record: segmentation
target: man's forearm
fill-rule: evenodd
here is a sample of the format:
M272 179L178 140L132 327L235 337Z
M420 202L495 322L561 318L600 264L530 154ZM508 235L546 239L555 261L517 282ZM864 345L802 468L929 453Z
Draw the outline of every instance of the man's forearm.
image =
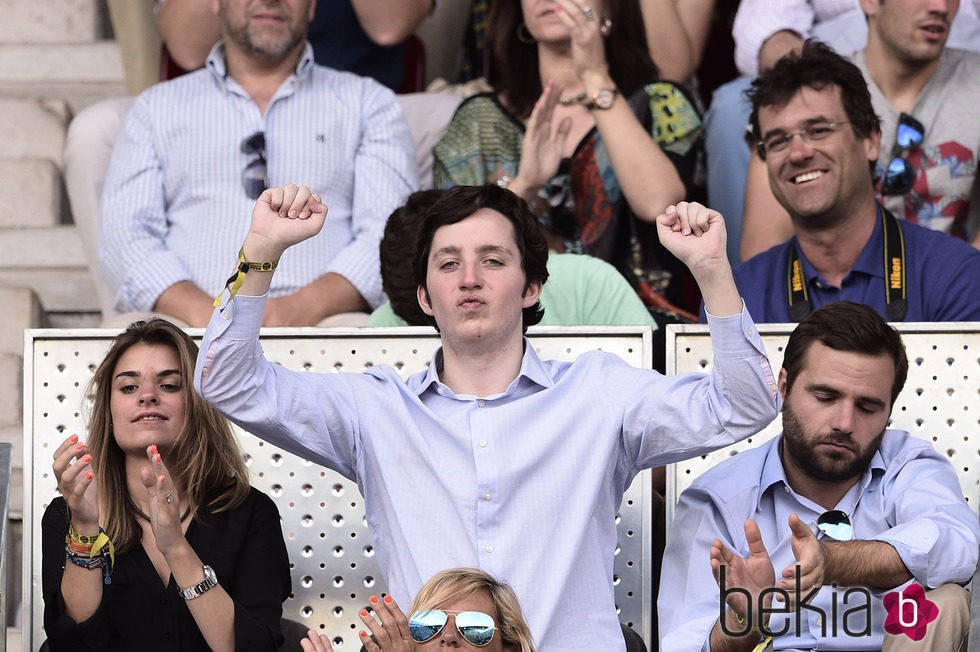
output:
M825 561L824 584L835 584L845 586L861 586L876 590L891 589L904 583L913 577L896 550L891 544L879 541L821 541Z
M189 281L181 281L167 288L156 301L153 310L158 313L174 317L193 327L203 327L207 325L212 313L212 299L193 283Z
M759 70L760 74L773 67L778 60L790 52L799 52L803 44L803 38L795 32L787 30L781 30L767 38L760 49L759 54Z
M691 270L701 292L706 312L716 317L724 317L739 314L742 310L742 301L734 279L730 264L725 260L693 266Z

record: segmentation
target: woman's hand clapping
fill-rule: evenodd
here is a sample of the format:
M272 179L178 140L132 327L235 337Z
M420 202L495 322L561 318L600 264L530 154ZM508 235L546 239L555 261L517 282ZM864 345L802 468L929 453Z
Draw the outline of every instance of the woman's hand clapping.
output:
M87 534L95 533L99 527L98 485L92 463L92 456L86 444L73 434L61 443L54 453L53 469L57 482L58 489L64 498L69 508L73 525L77 531Z

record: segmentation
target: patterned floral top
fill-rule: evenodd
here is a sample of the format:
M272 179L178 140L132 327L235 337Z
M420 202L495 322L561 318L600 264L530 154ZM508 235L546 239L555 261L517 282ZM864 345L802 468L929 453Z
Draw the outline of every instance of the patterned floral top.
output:
M540 199L549 208L541 220L564 239L567 251L591 254L612 263L628 276L633 266L631 243L638 238L641 242L646 266L662 267L665 251L661 250L654 230L651 238L636 234L643 227L635 217L622 192L607 151L597 129L593 128L581 140L570 158L563 161L556 176L540 191ZM439 188L493 183L505 176L513 178L517 173L525 128L522 122L505 108L495 94L480 94L467 99L457 110L446 133L434 149L434 185ZM639 89L627 100L643 125L673 163L688 192L693 184L702 131L701 117L685 90L670 82L657 82Z

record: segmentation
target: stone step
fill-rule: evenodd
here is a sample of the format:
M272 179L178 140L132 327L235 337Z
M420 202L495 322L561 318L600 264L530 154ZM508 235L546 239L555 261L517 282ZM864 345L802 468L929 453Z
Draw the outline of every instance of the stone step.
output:
M78 44L0 44L0 97L58 100L68 105L72 114L101 99L126 94L123 71L119 50L114 39Z
M105 31L104 0L60 0L56 3L33 0L3 0L3 19L0 23L0 43L73 43L88 42L103 37Z
M46 82L50 83L71 82L100 83L119 81L123 80L123 69L118 46L114 40L101 40L86 43L68 44L63 43L45 44L0 44L0 59L5 63L0 69L0 83L33 83Z
M11 229L51 227L61 224L69 212L59 169L55 162L48 159L32 158L22 159L0 159L0 177L8 188L16 188L20 201L0 204L0 229Z
M84 254L81 240L74 225L67 225L38 229L20 229L0 231L0 249L7 254L0 263L0 286L30 288L37 294L45 311L52 313L98 313L99 307L97 294Z
M4 159L19 159L23 158L46 159L60 166L66 131L69 120L69 110L66 103L60 100L42 100L22 98L0 98L0 156Z

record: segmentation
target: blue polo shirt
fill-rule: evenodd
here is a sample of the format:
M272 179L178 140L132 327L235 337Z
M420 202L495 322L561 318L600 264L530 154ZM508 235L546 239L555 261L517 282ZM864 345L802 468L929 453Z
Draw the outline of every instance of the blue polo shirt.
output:
M788 270L791 248L796 248L802 265L812 307L816 308L836 301L847 300L869 305L887 319L882 222L878 217L874 230L851 272L844 278L841 288L832 287L818 274L800 249L796 237L748 260L734 268L736 282L750 314L756 323L790 323L788 293ZM904 220L898 220L905 239L907 269L906 276L908 308L904 321L980 321L980 251L963 241L943 233L930 230Z

